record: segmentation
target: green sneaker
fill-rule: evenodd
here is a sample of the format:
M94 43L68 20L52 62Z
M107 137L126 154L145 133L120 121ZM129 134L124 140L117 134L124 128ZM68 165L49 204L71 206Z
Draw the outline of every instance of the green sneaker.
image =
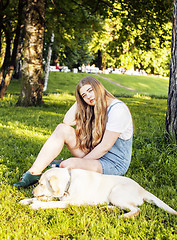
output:
M22 177L19 182L15 183L14 186L14 187L19 188L26 188L30 186L35 184L36 183L37 183L41 176L41 174L39 175L32 175L28 170Z

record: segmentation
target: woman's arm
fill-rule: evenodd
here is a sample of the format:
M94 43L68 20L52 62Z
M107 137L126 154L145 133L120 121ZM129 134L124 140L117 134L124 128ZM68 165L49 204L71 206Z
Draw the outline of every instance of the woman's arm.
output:
M120 133L115 132L107 130L106 130L103 137L102 141L89 153L85 156L84 155L83 159L95 159L95 160L101 157L109 151L116 141L117 139L120 135Z
M77 110L77 103L75 102L67 112L65 115L64 120L63 118L63 123L65 123L67 125L71 126L75 126L76 124L75 118L75 114Z

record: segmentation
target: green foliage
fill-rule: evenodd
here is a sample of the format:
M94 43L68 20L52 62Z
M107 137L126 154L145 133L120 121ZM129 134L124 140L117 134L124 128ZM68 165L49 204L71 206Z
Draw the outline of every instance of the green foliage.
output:
M24 14L20 14L20 17L19 14L20 8L22 9L25 4L25 1L15 0L10 0L6 1L0 1L0 23L1 21L0 28L0 69L2 66L4 62L4 66L7 70L8 65L9 67L9 62L13 54L12 53L13 47L14 49L16 35L19 21L20 18L24 20ZM21 28L24 26L20 26Z
M6 240L7 239L21 240L32 239L43 239L47 240L54 239L124 239L150 240L152 239L159 240L164 239L175 240L177 236L176 228L177 222L177 217L168 214L156 207L147 203L140 207L141 211L141 215L135 218L125 221L116 217L123 212L118 208L112 209L102 208L99 206L85 206L79 207L73 206L63 210L58 209L38 210L33 210L26 206L19 205L18 201L23 198L32 197L32 188L23 190L17 190L13 188L13 183L17 181L25 171L29 169L42 146L59 122L61 122L66 112L75 100L73 94L75 85L85 74L76 74L50 73L49 88L48 92L54 92L54 87L62 93L49 94L44 96L44 105L39 107L27 107L29 108L16 107L16 103L18 98L16 95L8 95L0 103L0 133L1 137L0 160L0 216L0 239ZM133 152L131 164L126 176L130 177L171 206L176 209L177 177L177 167L176 163L177 153L177 146L175 142L171 141L166 142L164 137L166 106L166 99L158 99L136 95L136 97L120 98L129 106L134 122L134 131ZM120 93L123 90L103 79L103 84L112 92L116 91ZM65 147L57 159L65 159L72 156ZM161 79L159 79L158 87L161 88ZM63 80L66 84L60 85ZM140 86L136 83L136 87ZM151 85L148 89L152 89Z
M128 69L133 67L146 70L147 73L160 74L166 77L169 73L171 36L172 22L171 16L172 14L172 4L170 0L146 1L120 1L76 1L60 1L56 0L54 6L52 2L48 2L46 10L46 24L45 39L46 45L50 37L53 30L55 34L55 40L53 48L53 54L52 58L53 62L57 60L61 63L72 67L80 65L83 63L94 62L97 66L97 56L98 50L102 51L102 55L103 67L118 67L122 66ZM46 54L46 49L44 49L44 57ZM58 9L56 6L60 6Z
M46 22L45 41L45 45L47 45L51 36L51 33L54 32L55 38L53 49L52 62L59 60L62 65L66 65L72 68L77 65L86 64L92 60L92 56L88 49L88 44L91 40L93 32L101 28L100 22L100 17L99 13L103 15L102 18L106 16L108 12L105 10L109 7L101 2L89 1L74 1L70 0L66 1L56 0L54 5L52 1L48 1L48 4L46 10ZM44 50L44 57L46 57L46 53L47 47Z
M75 38L73 41L72 47L64 46L63 53L62 57L61 55L60 57L60 61L62 62L71 69L75 67L79 67L83 64L87 65L88 64L92 61L93 57L91 52L89 51L88 44L89 41L87 40L82 40Z
M96 55L99 49L102 51L103 64L104 68L109 67L118 67L122 66L129 70L132 68L144 69L147 73L160 74L167 77L169 73L171 40L172 23L170 14L172 14L172 5L169 1L168 3L164 2L157 10L155 1L135 1L133 4L132 1L116 1L114 11L110 12L109 17L105 19L103 27L100 31L94 33L94 36L90 44L91 51ZM168 17L163 15L164 13L164 5L168 8ZM160 14L164 17L159 18Z
M46 59L49 41L53 32L55 35L55 40L53 45L52 64L55 64L57 60L63 65L71 67L77 66L83 63L94 62L97 64L97 56L98 50L102 51L103 67L118 67L122 66L128 69L135 68L145 69L149 73L161 74L166 77L169 73L170 53L170 47L172 23L171 19L172 11L172 5L171 0L165 0L151 1L145 0L141 1L137 0L133 2L128 0L116 1L109 0L105 1L83 0L76 1L70 0L56 0L54 1L46 1L45 28L45 36L43 57ZM0 62L2 65L7 39L4 29L8 30L9 44L11 39L15 39L15 29L17 24L18 12L18 5L21 6L17 0L11 1L2 1L2 6L8 4L6 9L0 9L1 30L2 34L0 41ZM23 17L21 26L24 26L24 17ZM10 51L10 44L7 49Z

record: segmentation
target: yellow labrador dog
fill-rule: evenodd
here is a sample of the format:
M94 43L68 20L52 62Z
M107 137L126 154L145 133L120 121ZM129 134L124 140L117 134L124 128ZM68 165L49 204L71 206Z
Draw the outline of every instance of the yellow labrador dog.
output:
M78 169L69 170L66 168L53 168L46 171L41 177L39 181L39 184L33 191L34 198L21 200L20 203L25 204L30 204L30 207L34 209L45 208L65 208L69 205L77 205L90 204L94 205L107 203L119 207L124 210L130 210L129 212L124 214L119 217L123 218L127 218L135 216L139 214L141 210L137 207L145 201L152 203L163 209L169 213L177 215L177 211L174 210L162 201L149 192L144 189L137 183L131 179L123 176L105 175L94 172ZM56 198L60 201L51 201L52 198ZM48 201L43 201L45 199Z

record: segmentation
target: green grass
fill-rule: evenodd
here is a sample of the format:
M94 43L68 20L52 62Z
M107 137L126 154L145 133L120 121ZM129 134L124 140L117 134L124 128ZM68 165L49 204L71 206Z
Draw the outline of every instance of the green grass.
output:
M49 81L47 90L45 94L52 93L63 93L63 92L67 93L74 94L74 90L76 85L82 77L89 75L95 77L100 81L101 81L104 86L116 96L133 96L137 94L151 96L167 98L168 92L168 86L169 78L162 78L150 76L139 76L112 74L107 75L103 74L96 76L94 74L78 73L79 74L71 73L50 72L49 77L50 81ZM8 88L7 93L19 94L21 85L20 80L13 79L10 84ZM110 84L110 82L102 78L102 76L107 78L124 86L134 89L136 91L130 91L124 88L118 87L116 85Z
M165 97L167 97L168 93L169 78L162 77L148 76L143 76L129 75L131 76L125 75L109 74L108 77L109 78L114 81L126 87L128 87L133 89L136 91L140 92L141 94L158 96Z
M18 190L14 189L13 185L32 164L42 146L59 122L61 122L67 110L74 103L74 88L77 81L81 78L80 74L76 75L71 73L68 75L59 73L57 76L51 74L48 89L48 94L44 96L44 100L45 104L39 107L33 107L23 108L15 106L18 96L14 94L6 96L3 101L0 101L0 134L1 138L0 159L0 225L0 239L6 240L7 239L21 240L32 239L43 239L47 240L56 239L105 239L142 240L146 239L150 240L154 239L159 240L173 240L177 239L177 217L166 213L162 210L150 204L145 203L140 207L141 211L141 215L135 218L125 221L116 217L122 213L120 209L109 210L100 208L100 206L88 206L78 207L74 206L64 210L57 209L39 210L32 210L27 206L23 206L18 203L19 200L28 197L32 197L32 189ZM177 146L173 141L165 142L164 132L166 109L166 99L152 98L145 96L141 96L137 95L133 97L119 97L130 107L134 122L134 130L133 152L131 164L126 176L131 177L148 190L160 198L172 207L176 209L177 193L177 167L176 163L177 155ZM121 89L103 80L103 84L106 84L110 91L122 95ZM69 158L71 155L65 147L58 158ZM59 84L65 79L68 87ZM8 91L13 92L12 83ZM17 86L13 93L20 91ZM52 95L51 92L57 92ZM56 81L55 86L53 81Z

